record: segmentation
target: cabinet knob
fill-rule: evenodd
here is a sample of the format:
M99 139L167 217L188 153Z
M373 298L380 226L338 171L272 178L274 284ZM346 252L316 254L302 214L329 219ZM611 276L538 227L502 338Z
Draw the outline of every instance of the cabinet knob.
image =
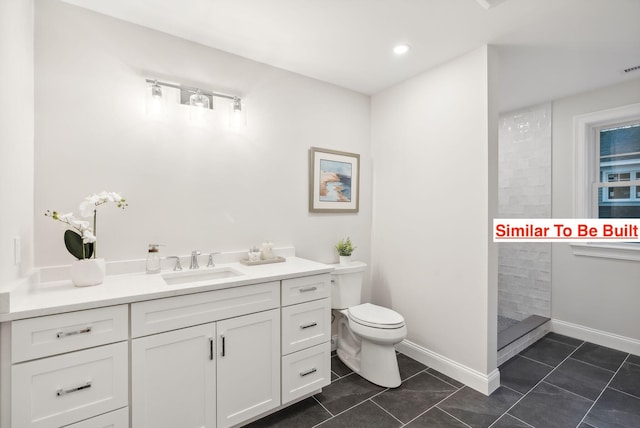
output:
M305 329L317 326L317 324L316 322L312 322L308 324L300 325L301 330L302 329Z

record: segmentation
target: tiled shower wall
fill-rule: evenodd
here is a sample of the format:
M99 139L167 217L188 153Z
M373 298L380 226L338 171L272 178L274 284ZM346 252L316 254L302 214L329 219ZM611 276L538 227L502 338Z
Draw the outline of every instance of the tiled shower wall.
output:
M551 218L551 133L552 107L549 103L502 114L499 122L499 218ZM550 317L551 279L551 243L499 243L498 291L498 315L521 320L532 314Z

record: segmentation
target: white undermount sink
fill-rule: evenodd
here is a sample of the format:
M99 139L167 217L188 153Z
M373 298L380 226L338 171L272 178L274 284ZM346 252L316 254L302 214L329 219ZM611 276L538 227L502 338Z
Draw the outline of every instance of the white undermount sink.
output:
M213 268L203 268L196 270L183 271L167 273L161 275L165 282L169 285L175 285L199 282L204 281L212 281L222 279L233 278L244 274L230 267L215 267Z

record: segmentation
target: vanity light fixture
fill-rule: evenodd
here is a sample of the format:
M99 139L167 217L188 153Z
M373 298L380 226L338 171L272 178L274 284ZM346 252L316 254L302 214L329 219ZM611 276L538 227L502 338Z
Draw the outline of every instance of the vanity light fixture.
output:
M166 97L163 97L163 93L162 89L156 80L149 82L153 84L147 92L147 98L146 102L147 114L154 119L159 119L163 118L166 114Z
M239 97L235 97L230 104L229 119L229 127L233 129L238 129L242 128L246 126L246 105Z
M193 107L208 109L210 108L209 98L202 94L202 91L198 88L195 93L191 94L189 98L189 105Z
M410 49L410 46L406 44L398 44L400 45L396 45L393 49L393 52L398 55L402 55L407 53Z
M222 98L230 101L230 122L246 122L246 112L241 98L235 95L231 95L210 91L203 89L165 82L147 78L146 82L151 84L150 95L151 99L165 99L162 88L163 87L178 89L180 92L180 104L190 105L190 116L193 118L202 119L206 114L207 110L214 110L214 98ZM239 120L232 117L239 117Z
M191 94L189 97L189 105L190 107L189 112L190 120L197 123L205 124L207 120L208 114L207 114L209 109L213 110L213 99L211 103L209 98L203 94L201 90L197 89L195 93Z

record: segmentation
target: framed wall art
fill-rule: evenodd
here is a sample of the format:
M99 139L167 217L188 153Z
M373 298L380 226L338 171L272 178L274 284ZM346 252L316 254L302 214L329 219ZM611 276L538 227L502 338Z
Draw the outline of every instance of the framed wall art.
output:
M359 200L360 156L357 154L312 147L310 151L309 204L309 211L319 213L357 213L359 209Z

